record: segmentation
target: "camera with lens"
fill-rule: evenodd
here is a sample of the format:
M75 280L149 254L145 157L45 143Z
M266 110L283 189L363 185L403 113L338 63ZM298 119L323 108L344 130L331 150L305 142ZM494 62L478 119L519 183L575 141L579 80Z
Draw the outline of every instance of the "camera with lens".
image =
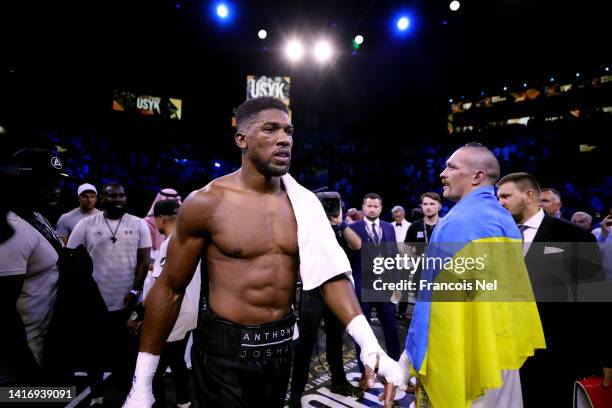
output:
M329 218L334 218L338 216L342 207L342 202L340 194L338 192L328 191L318 192L315 193L317 197L320 201L326 213Z

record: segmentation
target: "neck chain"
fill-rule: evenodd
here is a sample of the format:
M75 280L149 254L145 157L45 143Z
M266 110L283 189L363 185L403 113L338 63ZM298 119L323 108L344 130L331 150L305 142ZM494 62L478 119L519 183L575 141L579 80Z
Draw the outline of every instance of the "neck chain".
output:
M119 222L114 232L112 230L108 222L108 220L106 216L104 214L103 217L104 219L108 228L112 235L110 239L114 245L117 241L116 235L123 218L125 214L123 214L119 220Z

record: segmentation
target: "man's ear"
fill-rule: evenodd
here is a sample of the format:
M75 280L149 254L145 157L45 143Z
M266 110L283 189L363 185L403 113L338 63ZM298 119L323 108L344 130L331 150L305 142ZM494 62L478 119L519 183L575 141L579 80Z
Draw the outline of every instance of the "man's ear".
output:
M238 131L235 135L234 137L236 145L242 150L246 149L247 145L247 138L246 134L245 134L240 131Z
M474 185L479 185L483 183L487 177L486 173L484 171L480 170L479 171L478 170L473 178L472 183Z

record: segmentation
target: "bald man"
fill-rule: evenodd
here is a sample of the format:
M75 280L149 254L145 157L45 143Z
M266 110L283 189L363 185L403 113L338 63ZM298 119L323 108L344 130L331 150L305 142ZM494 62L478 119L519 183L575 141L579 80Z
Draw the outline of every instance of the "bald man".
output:
M435 301L440 297L430 289L424 289L431 283L462 278L464 271L448 266L424 266L419 284L420 289L407 339L407 353L418 375L419 401L427 401L425 407L522 408L521 384L518 370L535 349L545 347L543 332L520 247L521 235L509 212L500 206L494 194L494 186L500 174L500 165L490 150L480 143L469 143L454 152L446 162L446 167L440 175L443 186L443 197L457 203L444 218L440 220L433 231L426 255L429 259L441 257L461 258L461 254L474 254L492 261L485 266L482 278L493 277L500 282L502 288L509 288L512 279L510 298L517 301L497 297L494 301L463 301L455 302ZM501 251L499 245L487 245L482 242L503 243L504 262L495 262ZM479 299L482 293L470 293L470 299ZM528 337L516 333L529 333Z
M447 167L441 174L443 186L443 197L449 200L456 202L460 200L466 194L479 187L488 186L493 186L499 178L500 172L499 162L488 148L479 143L469 143L464 146L453 153L447 162Z
M573 214L571 218L571 222L586 231L590 232L592 228L592 216L586 212L578 211Z

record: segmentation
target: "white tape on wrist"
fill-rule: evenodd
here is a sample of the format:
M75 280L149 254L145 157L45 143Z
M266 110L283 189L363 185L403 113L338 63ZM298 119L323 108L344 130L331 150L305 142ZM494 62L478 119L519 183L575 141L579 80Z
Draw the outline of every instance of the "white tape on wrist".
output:
M134 376L134 385L147 385L151 384L159 363L160 357L159 355L154 355L147 352L139 352L138 354Z
M362 355L367 356L373 353L383 353L383 351L367 320L363 314L360 314L352 319L347 326L346 330L360 347L362 350Z

